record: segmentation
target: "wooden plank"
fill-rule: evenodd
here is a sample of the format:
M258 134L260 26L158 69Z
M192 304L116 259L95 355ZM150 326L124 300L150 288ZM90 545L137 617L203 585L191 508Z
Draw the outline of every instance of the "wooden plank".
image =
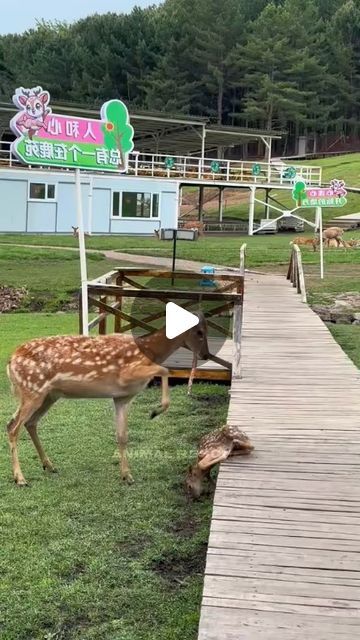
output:
M148 289L137 290L118 287L115 285L89 285L89 294L101 295L109 297L116 296L120 296L132 298L156 299L185 300L211 300L227 302L242 300L242 294L232 293L221 293L205 291L196 291L164 290L156 289L152 290Z

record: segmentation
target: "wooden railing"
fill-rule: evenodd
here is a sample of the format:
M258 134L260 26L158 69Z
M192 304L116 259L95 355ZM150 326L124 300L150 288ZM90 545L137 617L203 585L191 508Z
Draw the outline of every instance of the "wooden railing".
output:
M245 265L246 251L247 245L248 244L244 243L241 245L240 252L240 273L243 277L245 273Z
M293 176L289 169L291 165L287 166L281 161L265 162L232 160L213 158L204 158L193 156L181 156L133 152L129 154L127 174L146 177L188 180L200 180L234 182L249 184L264 184L291 185L293 181ZM308 185L321 185L322 175L321 167L309 165L295 165L296 173L298 177L303 179ZM0 166L22 167L18 160L12 156L10 148L11 143L3 141L0 146ZM51 170L51 167L39 165L36 167L45 170Z
M306 303L307 301L304 272L303 269L301 252L298 245L294 244L292 248L289 265L287 276L287 278L293 285L293 287L296 287L297 291L301 296L302 302Z
M204 312L209 330L218 336L234 340L234 361L229 362L212 354L210 359L227 370L230 376L231 370L235 376L239 375L240 367L239 356L243 299L244 279L239 270L229 271L215 270L214 274L205 274L192 272L134 268L123 268L114 270L88 283L88 307L95 310L96 316L91 319L88 325L88 330L97 329L99 334L105 334L109 331L120 332L133 332L137 335L149 335L164 325L166 312L166 302L174 301L190 311L201 306ZM135 299L152 303L152 309L145 304L139 304L134 314L129 303ZM201 286L201 280L215 280L217 287L209 291ZM165 288L153 288L155 279L164 280ZM228 317L230 323L232 318L233 329L224 322L224 316ZM79 320L80 332L83 326L80 301L80 316ZM170 283L174 276L175 288L170 287Z

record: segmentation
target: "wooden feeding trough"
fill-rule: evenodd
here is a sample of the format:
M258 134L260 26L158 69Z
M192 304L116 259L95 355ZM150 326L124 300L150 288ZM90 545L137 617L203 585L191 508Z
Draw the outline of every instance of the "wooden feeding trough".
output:
M239 270L215 270L214 274L206 276L214 279L214 287L210 290L201 286L201 282L204 276L203 272L177 271L134 268L118 268L88 283L88 299L89 309L95 310L96 316L92 314L88 326L89 332L97 330L100 335L113 332L131 332L141 335L146 335L154 332L165 325L166 303L174 302L191 312L201 308L205 314L208 323L210 352L213 356L208 361L199 363L195 378L206 380L228 381L232 376L239 376L240 368L240 339L243 303L244 279ZM193 354L185 348L174 353L166 363L172 378L188 378L190 374ZM80 305L80 327L82 327L81 304Z

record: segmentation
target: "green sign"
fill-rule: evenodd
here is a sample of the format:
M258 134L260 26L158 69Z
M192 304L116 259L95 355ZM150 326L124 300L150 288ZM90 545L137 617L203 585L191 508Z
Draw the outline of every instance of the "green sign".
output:
M252 166L252 175L255 176L259 176L261 173L261 165L257 163Z
M174 167L175 163L175 159L172 157L167 157L165 160L165 167L168 169L172 169Z
M219 162L214 160L214 161L211 162L210 168L212 173L219 173L220 169L220 164Z
M11 119L11 127L17 138L12 144L12 151L24 164L106 171L127 171L128 155L132 150L134 130L130 124L128 111L124 103L119 100L111 100L105 103L101 109L101 119L92 119L53 113L49 106L50 94L39 86L29 90L21 87L14 94L13 101L20 111Z
M282 177L285 179L290 179L290 180L295 178L297 173L295 168L293 167L287 167L284 171Z
M305 182L301 180L296 181L292 192L292 196L298 207L329 207L333 208L342 207L347 203L345 183L344 180L332 179L329 187L307 187Z

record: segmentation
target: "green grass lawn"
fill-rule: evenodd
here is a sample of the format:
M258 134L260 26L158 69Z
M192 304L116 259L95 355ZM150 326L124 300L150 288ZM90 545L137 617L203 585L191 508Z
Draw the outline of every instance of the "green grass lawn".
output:
M77 252L53 249L0 246L0 285L26 286L38 303L37 309L57 310L62 304L70 299L79 288L79 261ZM195 260L203 264L221 264L238 267L240 246L244 240L247 245L246 267L256 269L278 271L285 275L290 255L290 241L295 238L295 234L278 234L269 236L237 237L205 237L196 242L179 241L177 252L178 258ZM307 247L302 249L302 256L305 269L307 285L310 295L314 294L314 299L323 292L358 291L360 284L360 250L325 250L325 278L322 282L319 278L319 253ZM119 250L136 254L170 256L172 252L172 243L151 238L139 238L117 237L110 240L117 243ZM89 278L92 278L126 263L105 259L101 254L90 253L88 257ZM77 240L60 236L18 236L31 244L42 243L60 243L66 240ZM98 249L105 239L107 243L110 239L99 236L92 239ZM360 237L360 232L346 232L345 237Z
M289 261L290 243L298 233L261 236L202 237L197 242L177 241L177 257L180 258L198 261L204 264L220 264L238 267L240 246L244 241L247 245L247 266L254 267L269 264L285 264ZM13 270L13 279L21 277L21 271L25 275L25 266L21 270L20 259L24 251L29 259L26 268L30 267L31 255L35 255L37 266L41 267L39 257L41 253L47 259L48 251L52 263L61 262L64 255L67 265L73 264L75 268L70 275L64 273L64 281L73 283L78 277L78 253L56 250L40 249L41 245L47 244L55 246L75 246L71 237L51 235L43 236L33 236L21 235L12 237L11 242L39 245L34 249L1 246L5 240L10 242L10 236L0 235L0 260L4 262L12 260L9 279ZM172 257L172 241L160 241L155 238L113 237L96 236L91 239L91 248L104 250L112 248L120 252L165 257ZM346 251L330 251L325 252L328 264L337 264L360 263L360 250ZM90 254L89 267L89 276L94 277L122 264L117 261L104 260L100 263L100 254ZM310 264L319 264L319 252L314 253L311 249L303 248L303 262ZM360 238L360 231L350 231L345 233L345 238ZM2 267L0 277L3 282L6 271ZM39 272L35 271L33 280L35 287ZM313 235L310 229L304 236Z
M194 397L189 399L186 394L186 386L180 385L171 390L172 403L168 413L154 421L149 420L149 409L158 403L160 391L158 387L149 388L132 405L129 424L129 459L136 482L131 488L120 483L118 467L111 462L115 446L112 405L109 401L64 401L55 406L44 420L39 432L45 447L60 473L49 477L43 471L27 434L23 433L20 440L20 459L24 473L31 484L30 489L19 489L12 482L9 454L4 428L15 407L5 374L6 361L17 344L32 337L76 331L76 317L72 315L19 314L0 316L1 349L0 354L0 417L3 428L0 449L1 486L0 499L1 544L0 549L0 640L196 640L205 555L212 501L206 498L197 503L188 502L183 489L184 470L195 455L199 435L225 423L227 407L227 388L204 384L194 385Z
M360 368L360 326L354 325L341 325L329 324L328 327L333 336L345 352L352 360L357 367Z
M33 249L24 247L6 246L0 246L0 285L20 287L25 286L29 292L29 296L24 302L24 307L50 311L56 310L73 298L74 294L79 290L80 282L80 274L79 257L77 252L37 248ZM106 259L101 253L89 253L87 261L89 280L107 272L122 264Z

